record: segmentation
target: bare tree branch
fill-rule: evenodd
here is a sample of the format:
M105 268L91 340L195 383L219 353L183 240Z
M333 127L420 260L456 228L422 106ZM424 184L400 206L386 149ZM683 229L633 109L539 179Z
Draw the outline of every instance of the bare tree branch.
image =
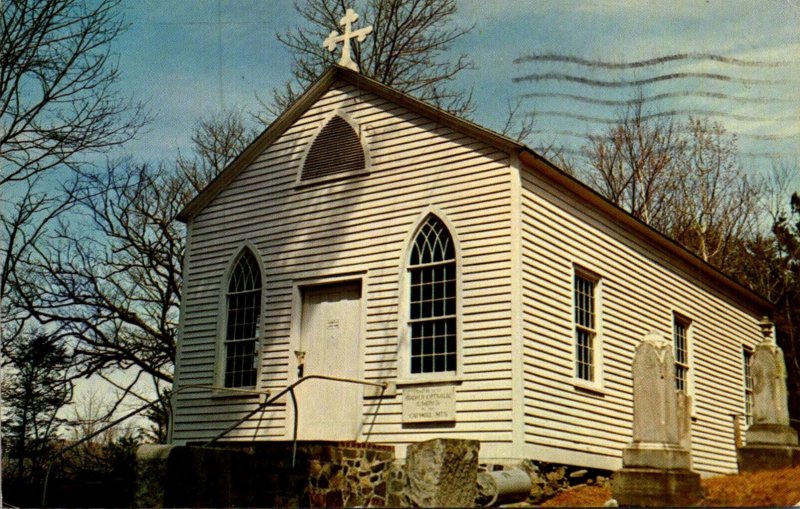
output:
M296 98L298 93L316 79L325 69L338 60L338 54L333 54L323 47L322 42L332 30L340 31L339 21L344 15L347 7L354 8L363 20L373 26L373 33L362 43L354 45L353 58L363 74L460 116L467 117L474 111L471 93L454 87L454 79L464 71L475 68L466 54L454 59L444 56L454 42L471 31L472 27L463 28L450 26L457 9L456 0L365 0L350 2L339 0L307 0L295 3L295 9L304 21L303 25L277 35L278 39L293 55L292 78L283 88L274 89L269 104L262 100L262 104L273 117L280 113Z
M159 396L172 381L181 293L185 232L175 217L182 207L238 154L255 134L246 126L241 113L233 111L201 120L194 131L192 139L196 150L192 157L180 157L175 166L152 167L127 160L109 161L104 173L83 173L76 178L68 216L58 216L46 235L27 248L10 283L13 306L35 321L60 332L76 361L75 374L80 376L99 375L103 377L116 370L129 370L138 377L150 378ZM160 428L151 430L156 438L164 438L168 409L159 406L150 414ZM117 406L130 397L150 398L154 395L133 394L133 384L126 385L118 395Z
M729 134L720 123L691 118L686 125L686 145L679 162L683 172L675 192L676 199L672 208L674 219L670 233L673 237L702 258L730 274L736 265L737 243L750 238L756 227L756 209L764 193L761 181L747 173L739 163L735 136Z
M114 88L119 75L110 53L110 43L125 28L117 13L120 1L116 0L92 4L79 0L10 0L3 3L0 37L0 188L10 183L28 180L33 176L78 163L78 158L93 152L102 152L130 140L148 120L143 106L121 96Z

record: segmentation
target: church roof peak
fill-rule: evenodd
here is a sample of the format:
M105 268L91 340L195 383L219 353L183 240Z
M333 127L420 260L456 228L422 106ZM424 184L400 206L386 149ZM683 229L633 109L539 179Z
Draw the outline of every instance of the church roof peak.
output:
M405 107L444 126L473 137L509 154L519 162L515 164L519 171L529 171L537 173L573 194L592 208L622 224L631 231L652 243L663 251L682 260L698 271L702 278L707 277L728 289L728 295L758 308L764 312L771 312L774 306L767 299L729 277L676 242L610 202L585 184L521 143L468 120L461 118L348 68L338 65L332 65L293 103L233 161L192 200L185 206L176 219L187 223L198 213L264 150L276 140L317 100L337 82L349 83L364 91L373 93L400 106Z

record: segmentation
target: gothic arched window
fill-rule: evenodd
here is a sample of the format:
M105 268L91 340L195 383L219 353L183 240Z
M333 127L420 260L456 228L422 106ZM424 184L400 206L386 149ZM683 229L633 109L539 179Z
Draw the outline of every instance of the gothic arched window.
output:
M224 344L225 356L224 387L256 387L258 354L257 349L261 318L261 273L259 265L253 253L248 249L244 249L235 264L230 276L227 295L227 315Z
M433 214L426 218L413 242L408 266L410 286L409 296L410 370L412 374L447 372L457 371L457 338L456 334L457 314L457 272L454 242L448 230L442 221Z

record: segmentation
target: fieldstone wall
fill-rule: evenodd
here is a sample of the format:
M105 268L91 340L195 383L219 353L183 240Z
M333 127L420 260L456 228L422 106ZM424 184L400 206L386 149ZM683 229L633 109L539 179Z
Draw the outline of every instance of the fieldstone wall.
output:
M479 443L474 441L436 439L410 446L406 465L401 465L395 459L393 447L349 442L299 442L293 467L291 442L261 442L246 446L238 444L219 444L214 448L187 446L148 446L140 448L135 507L231 507L236 506L281 507L391 507L473 506L487 504L478 491L477 472L520 470L526 472L531 479L530 504L536 505L565 489L580 484L608 484L609 472L529 460L505 464L478 464Z
M310 507L381 507L389 505L389 486L394 460L393 446L371 446L353 443L323 448L308 460L308 501Z
M166 446L159 448L142 448L139 452L135 507L223 507L246 506L273 507L381 507L389 505L403 506L402 492L391 497L390 484L396 487L393 447L351 443L298 443L293 465L293 448L291 442L261 442L247 446L232 444L219 444L214 448L190 446Z

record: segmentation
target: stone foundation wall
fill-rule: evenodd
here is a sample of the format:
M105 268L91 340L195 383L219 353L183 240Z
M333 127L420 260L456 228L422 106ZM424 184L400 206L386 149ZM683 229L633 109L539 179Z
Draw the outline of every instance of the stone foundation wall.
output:
M244 506L277 507L361 507L403 506L402 480L398 481L393 447L351 443L298 443L295 453L290 442L264 442L244 446L237 444L219 444L213 448L186 446L160 446L156 451L143 448L139 451L135 507L221 507ZM391 487L399 488L399 493L391 491Z
M424 444L425 450L413 465L400 465L395 459L393 447L349 442L299 442L292 466L292 442L262 442L245 446L237 444L219 444L214 448L186 446L145 446L139 452L135 507L210 507L252 506L271 507L403 507L433 505L472 506L486 503L477 492L476 473L515 469L526 471L533 485L527 502L536 505L562 490L580 484L607 484L611 472L593 470L529 460L506 464L477 464L478 445L462 441L432 440ZM409 467L414 473L415 483L409 477ZM468 476L459 474L465 468L470 471ZM464 498L473 497L468 504Z
M389 505L398 505L390 502L390 491L391 473L394 468L394 454L393 447L379 446L369 446L354 443L323 447L308 459L308 481L307 494L310 507L381 507Z

